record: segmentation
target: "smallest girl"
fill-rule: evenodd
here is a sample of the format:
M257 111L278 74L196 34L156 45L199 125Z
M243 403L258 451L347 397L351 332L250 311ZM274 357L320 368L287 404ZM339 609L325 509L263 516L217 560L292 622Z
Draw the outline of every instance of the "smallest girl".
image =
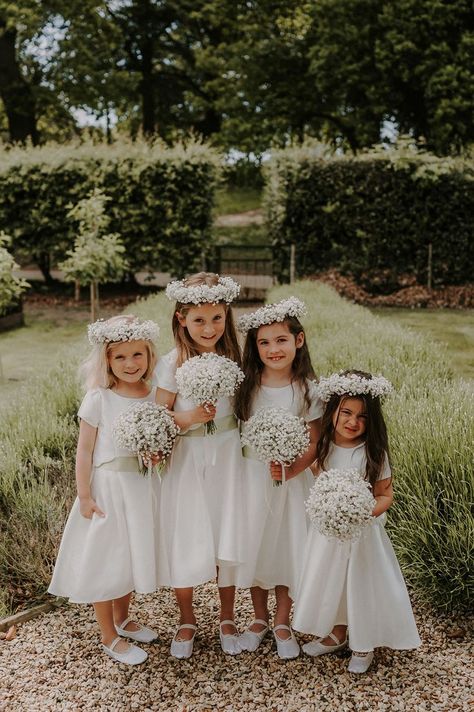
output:
M127 643L125 638L145 644L157 638L156 632L129 619L129 608L132 592L149 593L157 589L155 528L159 490L158 478L146 478L139 474L137 457L115 445L112 432L116 418L136 402L155 402L156 389L149 382L156 362L155 341L159 334L159 328L153 321L141 321L132 315L123 315L89 325L87 334L94 349L81 368L87 391L79 409L80 427L76 458L77 496L65 527L49 591L53 595L67 597L74 603L92 603L100 630L103 651L116 661L132 665L146 661L147 653L138 646Z
M316 473L333 468L342 470L355 468L369 481L376 502L372 514L374 520L356 542L340 542L328 539L313 528L309 533L295 603L294 627L300 631L317 635L317 639L303 645L304 652L315 657L337 651L350 644L352 655L348 668L351 673L365 673L372 662L374 648L383 646L395 649L415 649L421 642L416 627L406 586L391 544L384 528L385 514L393 500L391 471L389 463L387 432L379 400L392 389L387 380L361 371L352 370L319 379L320 398L327 403L321 425L321 436L317 446L315 466Z

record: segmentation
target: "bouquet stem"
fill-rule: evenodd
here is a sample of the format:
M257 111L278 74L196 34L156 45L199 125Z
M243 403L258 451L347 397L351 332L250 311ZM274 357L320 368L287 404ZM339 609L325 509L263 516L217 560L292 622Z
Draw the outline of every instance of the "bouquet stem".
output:
M216 425L214 420L211 420L205 423L205 435L211 435L215 433L217 429Z

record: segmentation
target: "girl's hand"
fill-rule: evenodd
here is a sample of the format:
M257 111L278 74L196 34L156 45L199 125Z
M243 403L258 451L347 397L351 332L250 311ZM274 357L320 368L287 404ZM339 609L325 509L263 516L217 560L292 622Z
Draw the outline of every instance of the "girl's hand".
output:
M192 411L193 415L193 423L206 423L214 419L216 414L216 406L209 403L205 403L198 406Z
M282 481L283 477L281 464L278 462L270 462L270 473L273 480L278 481ZM292 466L284 466L285 472L285 480L289 480L297 476L299 472L295 472Z
M149 453L145 455L142 456L143 463L144 463L147 467L150 462L152 466L155 466L165 459L162 452L158 452L156 453Z
M80 498L80 513L84 518L91 519L94 513L103 518L105 514L91 497L87 497L85 498Z

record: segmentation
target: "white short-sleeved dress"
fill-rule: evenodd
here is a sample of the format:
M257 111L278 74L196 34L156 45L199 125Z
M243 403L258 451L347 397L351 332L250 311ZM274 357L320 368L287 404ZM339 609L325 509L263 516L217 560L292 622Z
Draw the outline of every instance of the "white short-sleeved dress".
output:
M230 398L221 398L217 403L215 421L218 432L204 436L202 426L195 425L178 436L162 480L161 503L161 542L159 574L160 584L177 588L192 587L216 578L216 566L220 567L218 585L225 585L226 572L243 561L244 551L243 536L242 457L239 433ZM176 413L195 408L195 403L179 395L175 378L178 352L174 349L159 360L154 375L154 382L158 387L177 394L173 408Z
M97 388L86 393L78 413L79 417L97 429L91 477L91 496L106 515L103 519L94 513L91 520L80 515L79 499L75 500L65 527L49 591L53 595L65 597L76 603L91 603L119 598L130 592L149 593L157 589L158 512L160 483L157 476L143 476L136 469L137 456L115 444L112 431L116 418L135 403L155 401L155 387L145 398L131 398L120 395L109 389ZM117 469L128 463L130 471Z
M355 543L341 543L323 536L312 526L308 535L295 602L293 626L298 631L326 637L337 623L348 625L349 645L353 651L368 652L383 646L395 649L414 649L421 644L405 583L391 543L384 529L385 513L375 520ZM332 443L325 469L335 468L344 469L355 468L365 474L366 464L365 443L352 448L343 448ZM379 479L385 479L391 476L388 459Z
M259 462L245 447L243 473L246 510L247 554L245 564L235 569L235 584L245 589L254 585L269 590L276 585L293 587L297 582L302 562L308 527L304 503L314 479L311 471L307 469L278 487L274 486L267 463ZM281 407L309 422L321 417L323 410L322 405L315 391L315 384L308 380L310 407L307 406L301 386L295 383L279 388L261 385L253 396L250 414L254 414L258 409L268 407ZM245 431L245 422L241 428Z

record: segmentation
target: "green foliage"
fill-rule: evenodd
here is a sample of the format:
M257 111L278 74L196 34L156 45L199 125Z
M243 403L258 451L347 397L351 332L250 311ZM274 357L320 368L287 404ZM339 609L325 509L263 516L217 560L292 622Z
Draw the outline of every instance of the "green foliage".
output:
M67 252L68 258L57 266L64 271L66 281L76 281L82 285L87 285L93 282L99 283L120 281L128 267L128 263L124 256L125 249L118 234L101 234L108 227L109 219L105 214L105 204L109 200L100 189L95 189L88 198L82 200L73 208L69 211L68 216L79 221L79 233L75 241L74 249Z
M48 258L55 264L64 259L68 249L72 248L76 230L75 222L68 212L71 204L75 205L95 188L100 188L111 200L107 202L106 212L111 232L121 235L131 269L135 270L147 267L180 275L197 267L210 234L214 189L219 175L219 161L216 153L206 146L193 141L170 148L139 141L132 143L124 141L111 146L86 144L80 145L49 146L28 150L13 149L1 155L0 186L0 226L12 233L14 248L18 255L48 267Z
M389 433L394 480L395 502L389 512L388 529L405 575L423 600L449 611L469 608L474 592L473 560L474 522L471 511L474 498L473 443L474 401L471 387L465 382L453 378L448 360L441 348L422 337L373 315L363 307L352 305L338 297L330 287L313 282L301 282L295 285L276 288L267 296L271 302L295 293L307 303L308 315L304 322L315 369L318 375L327 375L342 368L356 368L383 375L393 382L395 390L384 406Z
M13 307L18 304L21 294L30 286L25 280L18 278L13 275L13 270L18 269L18 266L6 248L11 242L11 238L3 232L0 232L0 316L4 315Z
M402 141L400 148L388 150L377 149L354 157L334 155L325 146L308 144L301 148L275 152L268 168L265 198L270 234L274 245L282 247L296 243L298 273L304 276L333 266L360 275L366 271L385 270L388 288L402 272L414 273L421 282L426 282L429 242L433 251L432 266L434 283L456 284L474 280L474 241L471 216L474 210L474 163L467 159L441 159L429 153L416 151Z

